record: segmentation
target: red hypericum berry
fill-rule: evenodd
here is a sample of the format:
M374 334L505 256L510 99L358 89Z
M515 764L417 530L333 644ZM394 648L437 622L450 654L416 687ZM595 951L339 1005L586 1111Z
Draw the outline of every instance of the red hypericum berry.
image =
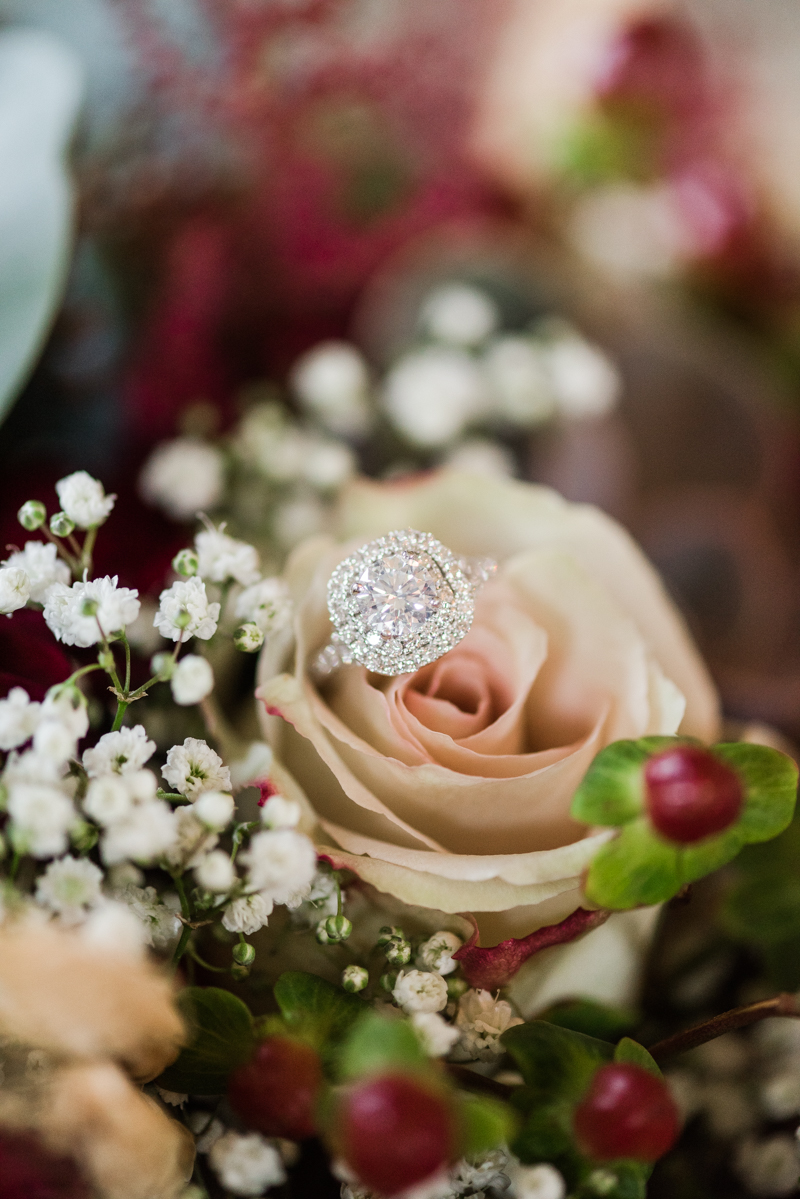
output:
M89 1199L89 1187L75 1164L71 1159L51 1154L32 1135L2 1132L0 1136L0 1199Z
M644 773L648 812L655 828L667 839L682 844L690 844L722 831L734 823L740 814L744 798L742 784L736 772L706 749L685 745L680 745L656 755L647 762Z
M680 1125L678 1109L665 1082L640 1066L626 1063L610 1063L598 1069L586 1094L573 1113L573 1126L579 1146L586 1155L599 1161L629 1158L651 1162L656 1160L671 1148L678 1136Z
M342 1157L363 1184L384 1196L392 1196L427 1178L449 1162L454 1156L455 1131L452 1116L445 1097L410 1077L397 1074L371 1078L352 1087L342 1097L337 1116L337 1144Z
M233 1072L228 1083L228 1097L232 1107L246 1125L266 1135L298 1140L313 1136L316 1130L314 1112L322 1081L322 1073L319 1056L313 1048L304 1042L277 1034L261 1043L250 1061Z

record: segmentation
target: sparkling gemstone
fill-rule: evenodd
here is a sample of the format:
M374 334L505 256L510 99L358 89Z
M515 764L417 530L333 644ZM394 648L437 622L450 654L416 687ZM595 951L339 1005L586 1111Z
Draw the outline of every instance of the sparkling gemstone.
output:
M353 593L358 611L369 631L366 638L368 643L389 638L403 640L417 633L439 608L442 589L446 586L440 571L429 559L413 553L397 552L369 563L358 576L353 586Z

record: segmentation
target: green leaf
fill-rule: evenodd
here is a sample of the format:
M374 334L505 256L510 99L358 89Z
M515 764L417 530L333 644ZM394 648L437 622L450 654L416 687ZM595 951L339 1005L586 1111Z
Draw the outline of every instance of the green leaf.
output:
M570 811L574 819L592 825L614 826L624 824L641 814L644 803L642 768L652 752L645 747L642 741L620 740L606 747L595 757L573 798Z
M366 1009L365 1001L359 996L351 993L315 975L297 971L282 973L274 987L274 995L280 1009L287 1031L306 1040L319 1051L329 1052L345 1035Z
M520 1122L514 1110L501 1100L486 1096L479 1096L461 1090L458 1094L458 1103L462 1134L462 1152L464 1156L471 1157L485 1153L502 1144L509 1144L516 1133Z
M698 880L719 869L735 858L743 846L744 836L740 821L722 832L694 843L678 847L680 877L682 885Z
M786 755L768 747L741 742L719 744L712 747L712 752L735 770L743 780L745 788L745 804L739 823L745 842L760 842L772 839L785 830L791 821L797 796L798 768L795 762Z
M614 1061L637 1065L658 1077L662 1078L662 1073L655 1060L650 1054L645 1047L628 1037L623 1037L618 1044L614 1052Z
M550 1163L556 1165L569 1183L581 1175L583 1160L575 1147L571 1129L571 1108L563 1103L534 1107L511 1145L513 1153L524 1164Z
M790 940L800 932L800 877L778 872L772 877L750 876L730 893L721 912L721 921L726 931L739 940L756 944L772 944Z
M619 835L601 847L590 865L585 888L586 896L598 906L614 909L625 909L662 902L675 895L682 885L678 848L657 836L646 818L642 817L623 827Z
M601 1064L612 1059L613 1047L605 1042L543 1021L537 1020L508 1029L501 1037L501 1041L516 1063L526 1083L523 1093L530 1101L531 1105L551 1103L561 1099L577 1101L585 1091L597 1067Z
M647 1181L652 1171L651 1165L630 1160L622 1160L593 1168L587 1175L582 1186L577 1190L576 1199L597 1199L601 1195L606 1199L646 1199Z
M181 992L177 1000L192 1032L191 1043L182 1050L177 1060L155 1080L158 1085L175 1092L202 1095L218 1095L225 1091L229 1074L249 1059L255 1047L252 1017L246 1005L230 992L214 987L191 987Z
M602 1004L589 999L561 1000L537 1015L539 1019L602 1040L614 1043L637 1024L638 1020L636 1013L630 1010Z
M353 1026L338 1056L338 1075L344 1081L393 1068L430 1071L430 1063L412 1026L406 1020L383 1016L369 1009L364 1016Z

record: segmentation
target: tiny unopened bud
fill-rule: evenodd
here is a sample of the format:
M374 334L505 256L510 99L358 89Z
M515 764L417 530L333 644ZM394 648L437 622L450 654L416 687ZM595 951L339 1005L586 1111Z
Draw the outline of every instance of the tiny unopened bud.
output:
M391 993L395 988L397 977L397 973L389 971L385 973L380 977L379 982L380 987L384 990Z
M19 522L27 531L33 531L39 528L44 522L46 518L46 510L45 506L41 501L35 500L29 500L22 505L17 514Z
M450 976L446 981L447 985L448 998L452 1000L457 1000L469 989L468 984L463 978Z
M315 935L318 942L323 945L331 944L331 939L328 934L326 927L327 920L323 920L318 923L315 931Z
M408 964L411 958L411 946L409 942L404 940L392 940L385 948L385 953L387 960L391 965L398 966L402 966Z
M96 614L98 609L98 603L95 599L87 597L81 602L81 614L88 617Z
M403 930L397 926L383 926L379 931L379 935L376 944L380 949L392 941L397 940L404 940Z
M249 977L250 971L250 967L235 962L230 968L230 972L235 981L244 981Z
M195 907L201 910L206 910L214 906L219 901L219 896L212 893L200 887L197 887L192 890L191 895L192 901Z
M102 669L108 673L112 672L115 668L115 663L112 652L103 649L98 656L98 662Z
M356 993L361 991L367 986L369 979L368 971L363 967L356 965L349 965L344 970L342 976L342 984L345 990L349 992Z
M157 675L162 680L168 680L173 674L175 667L175 661L173 655L167 652L158 652L151 657L150 666L153 675Z
M63 511L57 511L50 519L49 526L52 533L58 537L65 537L70 535L75 529L75 524Z
M352 922L346 917L342 915L329 916L325 922L325 930L331 943L338 943L347 939L352 932L353 928Z
M264 641L264 634L255 623L249 622L243 624L236 629L233 635L234 644L240 652L253 653L260 649Z
M188 627L191 622L191 615L186 608L183 608L175 615L173 623L180 629L184 629Z
M176 573L184 577L191 577L197 574L199 564L199 560L196 552L191 548L184 548L177 553L173 559L172 566Z
M97 843L99 836L99 832L97 828L91 824L81 820L77 820L70 830L70 839L74 847L81 853L90 851Z
M240 942L232 949L232 955L235 962L240 965L247 966L251 966L254 961L256 956L256 952L253 946L246 942Z

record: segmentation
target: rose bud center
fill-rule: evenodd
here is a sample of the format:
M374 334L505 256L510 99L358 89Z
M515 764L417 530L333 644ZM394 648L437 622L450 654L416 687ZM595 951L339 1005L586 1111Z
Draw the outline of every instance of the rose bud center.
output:
M578 1145L587 1156L599 1161L629 1158L645 1161L655 1161L671 1148L678 1136L680 1125L678 1110L665 1082L641 1067L626 1063L610 1063L597 1069L588 1091L573 1113L573 1126Z
M684 844L692 843L722 831L735 822L740 814L744 799L741 781L733 770L707 750L690 746L679 746L654 756L647 762L644 772L647 806L653 825L667 839Z
M454 1130L450 1111L444 1098L410 1078L401 1075L372 1078L356 1085L344 1095L338 1114L338 1141L342 1155L361 1183L385 1196L392 1196L427 1178L449 1162L454 1157Z
M312 1136L316 1132L314 1115L316 1103L322 1083L322 1074L319 1056L312 1047L301 1041L282 1036L273 1036L261 1043L250 1061L233 1072L228 1083L228 1098L234 1110L247 1126L266 1135L292 1139L302 1139Z

